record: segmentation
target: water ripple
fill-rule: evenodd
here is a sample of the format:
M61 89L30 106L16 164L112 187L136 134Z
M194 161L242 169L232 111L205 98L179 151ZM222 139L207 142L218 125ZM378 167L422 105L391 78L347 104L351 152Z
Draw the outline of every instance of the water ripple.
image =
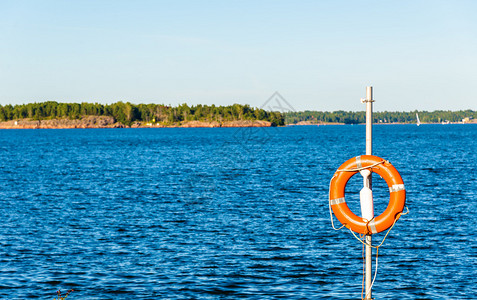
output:
M74 299L355 299L360 298L362 273L362 247L345 229L337 233L330 228L327 199L329 180L338 166L351 157L362 154L364 147L364 126L315 126L306 127L234 129L28 130L0 130L2 168L0 174L3 215L0 231L0 297L5 299L54 298L56 290L76 289L69 298ZM410 214L401 218L380 250L378 275L372 295L381 299L469 299L477 295L475 279L477 261L476 212L477 171L474 163L477 159L477 126L375 126L375 154L390 160L402 174L407 188ZM351 178L347 192L351 209L359 211L360 178ZM383 210L388 201L385 183L375 178L376 211ZM383 235L376 235L375 244Z

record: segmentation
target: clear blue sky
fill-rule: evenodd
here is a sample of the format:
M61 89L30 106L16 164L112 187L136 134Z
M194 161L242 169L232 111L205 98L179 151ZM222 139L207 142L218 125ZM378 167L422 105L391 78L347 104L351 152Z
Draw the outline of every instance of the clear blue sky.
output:
M276 90L297 110L365 110L359 99L365 96L365 86L374 86L375 106L376 111L444 110L477 109L477 1L191 1L0 1L0 104L15 104L44 101L113 103L120 100L136 103L160 103L176 105L180 103L229 105L235 102L260 107Z

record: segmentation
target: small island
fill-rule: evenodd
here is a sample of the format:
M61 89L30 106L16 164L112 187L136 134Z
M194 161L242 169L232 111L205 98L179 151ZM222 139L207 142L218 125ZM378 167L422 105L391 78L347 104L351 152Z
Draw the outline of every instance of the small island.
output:
M137 105L127 102L118 102L106 105L95 103L60 103L52 101L48 102L0 106L0 129L58 129L81 128L150 128L173 127L265 127L284 126L285 115L279 112L267 111L260 108L254 108L247 105L235 104L228 106L202 105L190 106L183 104L175 107L159 104L141 104Z

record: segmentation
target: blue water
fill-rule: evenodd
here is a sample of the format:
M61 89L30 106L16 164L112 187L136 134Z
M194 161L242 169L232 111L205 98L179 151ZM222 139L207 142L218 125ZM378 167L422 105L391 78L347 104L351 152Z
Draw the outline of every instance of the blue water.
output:
M365 126L316 126L279 128L147 129L0 130L0 201L1 215L0 238L0 299L53 298L58 290L76 289L67 299L360 299L362 282L362 246L346 229L335 231L331 229L328 207L328 184L335 170L347 159L364 153ZM477 125L391 125L374 127L374 154L387 159L400 171L407 188L410 213L399 220L379 251L379 265L373 296L377 299L477 299L477 164ZM359 214L359 191L362 180L359 175L352 178L347 189L347 198L353 211ZM386 208L388 194L383 180L374 176L376 215ZM373 235L375 244L382 239L384 234Z

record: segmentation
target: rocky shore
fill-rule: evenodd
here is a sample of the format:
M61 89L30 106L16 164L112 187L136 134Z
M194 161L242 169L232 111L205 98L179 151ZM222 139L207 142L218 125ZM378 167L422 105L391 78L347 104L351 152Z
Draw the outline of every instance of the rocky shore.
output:
M271 127L273 123L266 121L255 120L229 121L224 121L220 122L216 121L209 122L201 121L189 121L172 124L150 123L136 122L128 126L115 121L114 117L102 116L87 116L80 119L64 119L38 120L24 119L0 122L0 129L63 129L86 128L164 128L169 127L198 128L209 127L207 128L228 127Z
M305 121L301 121L295 124L287 124L287 126L312 126L329 125L345 125L344 123L340 123L336 122L335 123L325 122L320 122L322 121L317 122Z

